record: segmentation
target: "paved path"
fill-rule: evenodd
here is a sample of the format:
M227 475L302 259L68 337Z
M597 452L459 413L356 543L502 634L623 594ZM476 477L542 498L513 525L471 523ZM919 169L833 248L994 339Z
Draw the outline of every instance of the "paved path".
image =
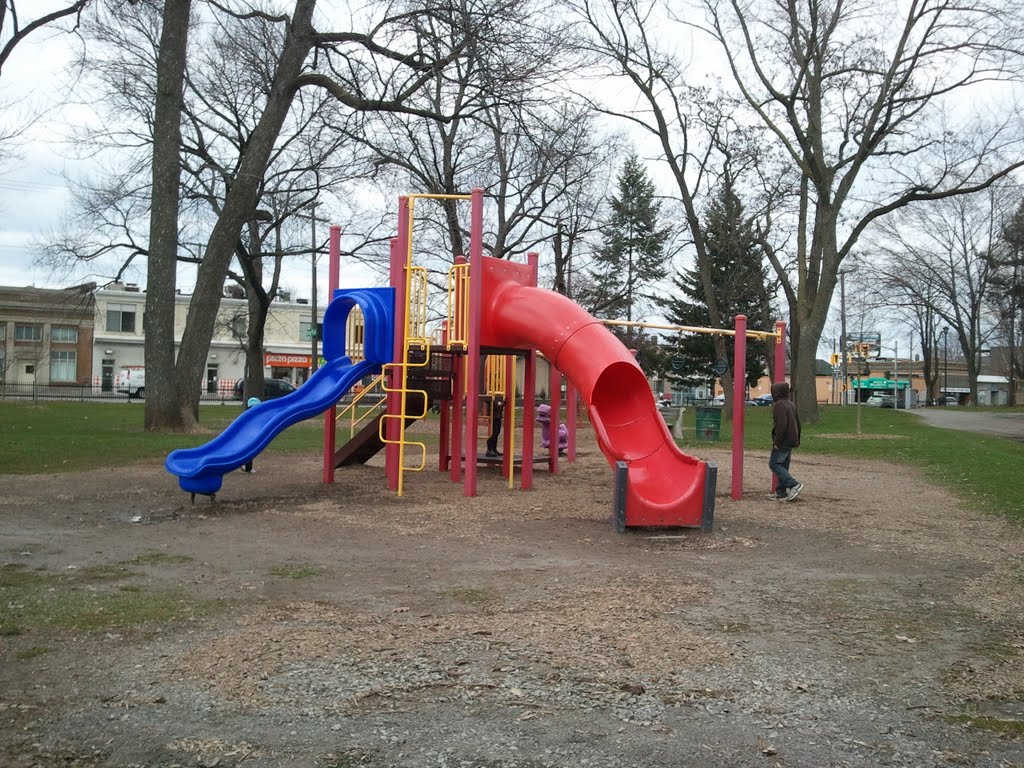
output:
M1024 413L1019 412L977 411L955 408L932 407L917 409L912 412L929 424L937 427L1009 437L1024 441Z

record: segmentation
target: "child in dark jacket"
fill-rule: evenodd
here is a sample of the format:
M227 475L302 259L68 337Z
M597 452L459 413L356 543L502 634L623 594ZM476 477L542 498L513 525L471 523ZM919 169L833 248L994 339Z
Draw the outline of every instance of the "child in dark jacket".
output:
M502 426L505 404L504 396L500 394L496 394L491 397L491 432L487 440L486 447L486 457L498 457L502 455L498 450L498 441Z
M777 479L776 492L769 497L777 501L793 501L801 492L804 486L790 474L789 470L793 449L800 447L801 423L794 403L789 399L790 389L789 382L772 383L771 392L773 398L772 425L772 448L769 460L769 468Z

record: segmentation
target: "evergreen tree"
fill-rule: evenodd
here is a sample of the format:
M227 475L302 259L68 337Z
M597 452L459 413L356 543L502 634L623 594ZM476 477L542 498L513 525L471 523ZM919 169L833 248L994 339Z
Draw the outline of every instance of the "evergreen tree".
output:
M992 298L998 318L999 332L1006 347L1009 378L1009 406L1017 405L1017 382L1024 377L1024 335L1022 331L1024 312L1024 203L1021 203L1002 229L1002 242L990 250L989 259L993 272L992 285Z
M668 228L659 226L660 203L655 200L655 188L638 156L634 154L627 158L617 180L617 193L610 201L611 215L602 229L603 242L595 257L595 265L591 272L591 289L585 303L592 313L604 318L633 320L643 314L643 306L654 283L666 276L665 247L669 234ZM626 329L618 335L628 343L641 336L636 329Z
M732 318L739 314L747 315L749 327L770 331L772 312L767 287L767 272L749 220L729 178L705 211L704 242L710 261L716 298L723 317ZM706 334L680 333L674 338L676 349L672 355L669 376L674 383L690 386L706 383L715 376L712 370L715 359L713 337ZM675 296L661 302L671 324L708 328L710 322L698 270L694 268L677 273L673 279ZM747 383L753 385L765 374L772 349L771 340L756 340L747 338ZM732 365L735 343L733 337L726 337L728 364Z

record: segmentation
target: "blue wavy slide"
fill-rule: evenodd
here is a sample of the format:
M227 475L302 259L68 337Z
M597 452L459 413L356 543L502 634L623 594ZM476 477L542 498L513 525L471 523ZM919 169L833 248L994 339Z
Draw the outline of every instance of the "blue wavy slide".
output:
M178 476L180 487L187 492L212 495L222 487L223 475L252 460L283 430L299 421L313 417L330 407L364 377L379 373L384 363L390 362L393 339L393 288L372 288L337 291L324 316L324 340L323 351L326 361L298 390L284 397L267 401L245 411L213 440L199 447L175 450L168 455L165 464L167 471ZM364 315L365 360L354 363L345 354L345 329L349 311L358 304Z

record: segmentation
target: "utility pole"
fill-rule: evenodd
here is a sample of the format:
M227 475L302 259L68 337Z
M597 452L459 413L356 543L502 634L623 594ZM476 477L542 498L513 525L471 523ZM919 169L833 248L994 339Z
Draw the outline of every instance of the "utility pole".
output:
M896 340L893 347L894 353L894 403L897 410L898 410L900 405L899 398L898 348L898 340Z
M841 395L841 404L847 405L848 379L848 342L846 320L845 281L845 271L840 271L841 303L841 330L840 351L841 357L843 385Z
M1013 261L1013 280L1011 285L1010 302L1009 333L1009 369L1008 376L1009 390L1008 405L1013 408L1016 404L1016 391L1017 383L1015 374L1016 358L1015 352L1016 346L1016 318L1018 306L1021 300L1018 295L1019 285L1018 269L1020 261L1019 252L1015 245Z
M311 225L311 296L310 304L312 317L310 334L311 350L310 376L318 370L318 341L319 331L317 293L317 262L316 211L320 203L314 200L310 205L311 211L310 217Z
M948 336L949 326L946 326L943 331L944 345L944 375L943 390L942 394L943 406L947 406L948 390Z

